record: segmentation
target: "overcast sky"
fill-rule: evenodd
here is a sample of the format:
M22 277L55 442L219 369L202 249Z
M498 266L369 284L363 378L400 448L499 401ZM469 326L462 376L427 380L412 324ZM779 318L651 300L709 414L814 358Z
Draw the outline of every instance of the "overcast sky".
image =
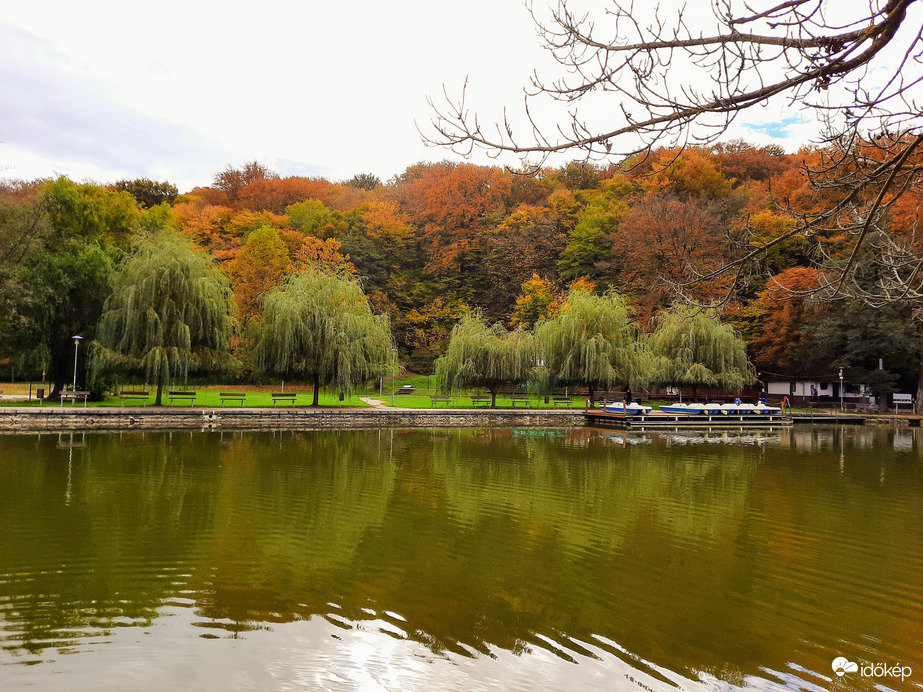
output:
M0 19L0 177L27 179L62 174L78 181L112 182L121 178L147 177L174 182L182 190L209 184L217 171L255 159L286 175L318 175L341 181L361 172L372 172L385 181L417 161L457 158L448 151L424 147L416 127L427 128L431 114L426 96L440 97L444 84L451 96L458 93L465 79L487 117L501 116L503 105L516 106L533 67L549 66L549 55L540 48L530 16L518 0L469 0L449 3L436 0L341 0L335 3L310 0L264 0L248 3L163 0L156 3L89 0L81 3L55 1L8 3ZM805 143L816 127L806 116L777 109L754 112L731 133L758 143L775 141L792 150Z

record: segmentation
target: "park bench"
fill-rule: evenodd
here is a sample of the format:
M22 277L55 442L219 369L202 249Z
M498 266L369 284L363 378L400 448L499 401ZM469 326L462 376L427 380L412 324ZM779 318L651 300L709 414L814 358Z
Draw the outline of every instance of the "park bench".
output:
M70 400L75 406L77 399L82 399L86 408L87 404L87 400L89 395L89 391L62 391L60 394L60 405L63 407L65 400Z
M271 393L272 402L274 408L278 402L288 402L292 406L294 406L297 394L292 392L280 392L276 393Z
M551 398L552 403L555 408L559 405L564 405L562 406L568 407L572 405L572 401L570 397L556 396Z
M492 397L489 395L474 395L470 397L473 407L482 406L490 406L492 402Z
M518 405L523 405L528 407L531 402L530 397L526 394L512 394L511 397L511 404L514 409Z
M168 396L171 407L174 401L187 402L193 407L196 396L196 392L178 391L169 391Z
M121 390L119 394L122 406L124 406L127 399L131 403L131 401L142 402L145 407L147 404L150 393L148 391L132 390Z
M449 407L452 398L448 395L430 395L433 407L437 406L437 404L442 403Z
M221 402L221 406L224 407L226 402L232 402L237 401L241 407L243 407L246 394L242 392L219 392L219 398Z
M410 395L415 392L416 388L408 384L396 390L395 393L397 395Z
M895 412L899 412L900 405L906 405L909 409L913 409L913 395L904 393L893 393L892 398Z

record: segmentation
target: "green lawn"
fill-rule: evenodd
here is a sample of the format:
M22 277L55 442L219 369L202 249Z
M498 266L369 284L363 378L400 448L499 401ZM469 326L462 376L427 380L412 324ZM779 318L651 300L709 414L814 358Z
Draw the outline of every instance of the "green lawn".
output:
M196 395L194 404L196 408L222 408L221 392L245 393L244 407L273 407L272 391L279 390L259 389L229 385L225 387L196 388L196 387L178 388L174 391L194 391ZM341 403L338 393L321 391L319 399L320 405L324 407L349 407L368 408L367 404L358 398L368 394L360 393L345 396ZM143 407L145 402L138 399L126 400L124 404L119 396L110 396L102 401L88 402L88 406L114 407ZM293 388L285 391L296 394L295 407L309 406L313 400L313 391L309 389ZM174 408L189 408L188 400L184 401L178 400L172 404L165 391L162 405ZM10 406L39 406L39 401L5 400L1 405ZM18 385L12 392L7 386L0 387L5 394L28 394L28 384L23 392ZM239 401L226 401L224 408L240 407ZM275 403L277 408L291 407L291 403L287 400ZM148 406L153 405L155 391L147 390L151 392L146 401ZM46 401L42 406L61 406L58 401ZM133 386L134 391L143 391L143 387ZM66 402L64 406L71 406L71 402ZM82 406L82 402L78 402L76 406Z
M440 402L435 405L428 394L418 395L415 391L414 395L398 395L394 397L394 406L400 408L431 409L435 408L440 409L449 408L456 409L489 408L489 404L480 403L474 406L470 394L452 394L448 405ZM570 406L559 404L555 407L551 401L545 403L544 395L534 395L529 396L530 402L526 405L518 402L514 408L509 395L498 395L496 400L497 408L515 409L549 409L556 408L560 409L573 408L584 409L584 397L570 397L571 402ZM385 397L384 403L390 407L390 390ZM478 396L489 396L485 393L479 393Z

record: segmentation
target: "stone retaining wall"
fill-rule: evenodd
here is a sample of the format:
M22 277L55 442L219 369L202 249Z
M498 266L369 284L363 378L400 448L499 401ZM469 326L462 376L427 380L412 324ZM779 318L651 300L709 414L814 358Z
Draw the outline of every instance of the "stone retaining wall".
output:
M584 416L581 410L564 410L406 409L265 409L261 408L187 409L64 407L0 408L0 431L30 430L65 431L146 429L269 429L288 428L309 429L342 428L486 427L566 427L584 425Z

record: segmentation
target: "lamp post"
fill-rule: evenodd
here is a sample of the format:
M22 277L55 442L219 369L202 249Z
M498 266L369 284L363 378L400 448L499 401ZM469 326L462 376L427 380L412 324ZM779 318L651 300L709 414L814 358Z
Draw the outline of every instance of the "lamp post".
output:
M392 347L391 351L393 355L392 357L394 361L392 364L392 383L391 402L391 406L394 407L395 383L395 373L396 359L397 349Z
M839 368L840 395L841 412L843 409L843 369Z
M79 344L83 337L79 335L76 335L72 337L75 345L74 370L73 377L73 391L76 391L77 370L78 354Z

